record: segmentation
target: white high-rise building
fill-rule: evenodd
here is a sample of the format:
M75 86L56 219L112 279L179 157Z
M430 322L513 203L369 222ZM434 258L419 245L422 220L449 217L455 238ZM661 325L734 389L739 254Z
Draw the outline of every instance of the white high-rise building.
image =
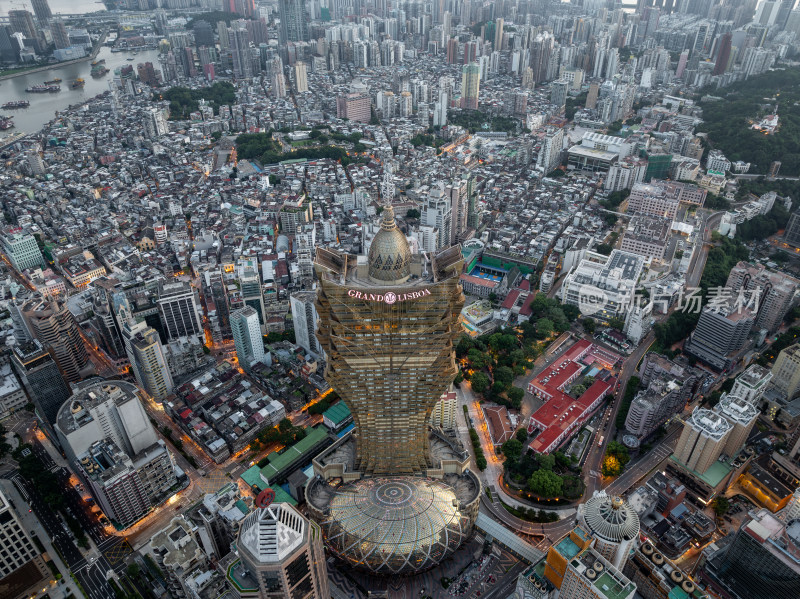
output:
M240 366L248 372L251 365L264 360L265 354L259 318L257 313L250 305L231 313L230 319L235 348Z
M315 334L318 317L315 306L316 296L316 291L301 291L292 294L290 298L292 317L295 334L295 342L301 347L314 356L318 356L322 355L322 351L320 347Z
M127 355L131 364L131 368L138 383L155 401L162 402L172 393L174 385L172 378L160 339L156 330L148 326L145 322L135 323L129 321L123 325L122 331Z
M307 67L305 62L300 61L295 64L295 79L296 91L299 93L308 92Z
M30 583L35 583L49 574L44 562L27 532L26 527L0 486L0 579L4 579L33 560L40 572L40 577ZM11 597L26 596L30 594L18 595L11 593ZM26 571L27 576L33 573Z
M564 132L562 128L558 127L551 127L546 131L545 136L542 140L540 150L537 158L536 167L545 173L549 173L554 167L558 166L563 145Z
M436 249L440 250L451 246L452 230L452 206L450 198L445 192L443 184L430 190L422 205L420 223L423 225L434 227L438 230L436 245Z

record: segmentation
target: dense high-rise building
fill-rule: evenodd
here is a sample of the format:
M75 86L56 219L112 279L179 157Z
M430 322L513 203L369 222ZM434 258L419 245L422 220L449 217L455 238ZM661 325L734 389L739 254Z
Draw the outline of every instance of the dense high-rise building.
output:
M15 269L20 272L30 268L45 267L45 262L41 252L34 236L23 232L18 228L10 228L5 231L0 238L4 252Z
M0 589L5 589L4 597L12 599L16 597L26 597L31 595L27 586L38 583L50 574L40 553L28 533L28 527L22 520L16 506L12 505L8 495L4 494L2 487L0 487ZM5 579L16 573L18 578L11 585L11 578L7 582ZM22 580L28 581L23 584Z
M721 75L727 70L732 48L732 34L729 32L722 35L720 42L716 60L712 74L715 75Z
M12 365L25 386L26 390L34 403L41 418L51 426L55 424L58 411L61 406L72 394L69 386L65 381L55 360L38 339L34 339L24 343L15 345L13 349Z
M800 344L795 344L780 351L771 370L772 377L771 384L780 391L789 399L793 399L800 391Z
M736 300L732 299L727 303L717 307L708 305L703 308L698 323L685 344L685 352L701 360L716 370L723 370L730 367L737 358L737 354L744 346L754 321L754 316L749 308L736 305Z
M250 43L250 37L245 24L243 21L233 21L228 31L233 69L234 76L241 78L248 78L253 76Z
M298 345L314 356L319 356L322 354L320 346L316 336L316 325L318 317L315 305L316 296L316 292L310 291L301 291L291 294L290 299L293 326L295 333L295 340Z
M198 312L194 291L190 284L185 282L169 282L161 281L158 287L158 305L166 335L170 340L184 336L203 336L203 331Z
M561 162L561 153L563 148L564 130L560 127L548 127L542 140L536 163L536 167L547 174Z
M307 66L305 62L300 61L295 64L294 71L295 69L295 80L296 92L301 93L308 92Z
M33 40L37 39L37 32L32 13L26 10L9 10L8 13L10 27L12 32L21 32L25 37Z
M251 306L247 306L231 313L230 320L237 357L240 365L244 370L249 371L252 364L263 361L265 356L263 341L258 315Z
M731 271L727 280L726 287L733 295L742 294L743 299L754 301L753 309L756 313L754 325L757 329L765 329L770 332L776 330L782 322L785 315L791 308L794 302L798 287L798 281L792 277L766 269L763 265L740 261Z
M34 298L27 302L21 310L33 333L43 346L51 351L62 373L67 381L72 382L80 380L91 363L77 324L72 314L65 305L55 299L43 300L39 298Z
M293 597L305 599L326 599L331 596L320 528L315 522L309 520L288 503L275 503L266 507L258 507L249 513L240 526L235 548L238 558L231 562L227 569L229 582L233 591L241 597L264 599L275 597Z
M646 390L639 391L631 403L625 423L625 429L640 439L644 439L653 433L670 418L676 414L681 412L691 392L691 385L687 385L670 377L662 376L650 382Z
M134 323L129 321L123 327L123 334L126 351L135 377L140 386L156 401L162 402L172 393L174 385L158 332L144 322Z
M675 459L687 468L702 474L719 458L725 448L728 437L733 429L732 425L719 413L703 408L697 407L685 421L683 430L679 438L674 454Z
M750 520L743 524L730 541L709 555L702 571L703 579L708 582L716 594L734 599L793 599L800 596L800 520L793 520L783 523L767 510L763 508Z
M306 9L304 0L279 0L278 6L278 10L280 21L280 42L284 45L289 42L296 42L309 41L310 37L309 26L310 21Z
M369 123L371 118L371 103L369 95L361 93L350 93L345 95L341 95L337 97L337 118L350 120L365 123Z
M71 398L61 406L57 416L55 431L73 470L84 480L98 504L107 516L124 526L136 521L147 513L153 505L165 500L177 480L172 458L163 441L158 436L139 398L137 386L123 381L94 379L79 386Z
M550 100L552 104L556 105L559 109L565 106L568 91L570 87L569 81L563 80L558 80L551 83L551 91Z
M464 65L462 69L461 100L461 108L469 110L477 110L478 106L480 86L480 68L477 62Z
M66 27L62 19L58 18L52 20L50 24L50 29L54 44L57 49L62 49L70 47L71 44Z
M195 39L195 43L198 48L203 46L212 47L214 46L214 33L211 24L207 21L200 19L194 21L193 28Z
M47 0L31 0L31 6L41 26L47 24L52 17L52 12Z
M430 189L421 207L420 225L434 227L436 231L436 249L440 250L450 246L453 242L453 208L451 198L445 193L445 189L443 185Z

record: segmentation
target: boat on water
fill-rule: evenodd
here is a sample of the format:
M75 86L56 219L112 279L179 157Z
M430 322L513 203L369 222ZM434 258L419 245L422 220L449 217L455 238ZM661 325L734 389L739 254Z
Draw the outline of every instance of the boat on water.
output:
M60 78L55 78L51 80L49 80L44 82L45 85L57 84L62 82L62 79Z
M91 62L91 66L96 66L102 64L103 64L107 61L104 59L98 59L100 60L95 60Z
M72 82L71 86L73 89L77 89L82 88L85 86L85 80L81 78L78 78Z
M125 59L128 61L133 61L134 59L133 57L129 57Z
M91 69L91 73L90 73L92 77L101 77L108 73L109 69L101 65L97 65Z
M7 130L14 127L13 117L0 115L0 130Z
M24 90L28 93L54 93L62 91L59 85L43 85L38 85L30 86Z
M20 100L3 103L2 107L4 109L21 109L30 107L30 102L25 100Z

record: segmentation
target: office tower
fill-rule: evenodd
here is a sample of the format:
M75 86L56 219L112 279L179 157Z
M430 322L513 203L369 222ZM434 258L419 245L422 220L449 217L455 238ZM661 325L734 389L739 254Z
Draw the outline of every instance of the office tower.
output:
M716 309L712 306L705 306L702 311L698 323L685 344L684 352L701 360L716 370L723 370L730 367L736 359L736 355L744 346L754 321L754 317L748 308L740 308L733 299L728 305L723 305Z
M135 385L121 381L96 379L82 385L59 410L55 427L56 433L72 467L92 490L92 495L107 516L123 525L130 524L144 515L152 505L165 499L177 480L172 459L163 442L158 436L137 394L138 390Z
M299 93L308 92L307 70L307 66L305 62L300 61L295 64L295 79L296 91Z
M62 19L58 18L53 20L50 24L50 29L56 49L64 49L70 47L71 45L67 30Z
M158 305L164 329L169 340L184 336L203 336L203 330L200 320L194 291L188 282L170 282L160 281L158 285Z
M771 370L772 377L771 382L772 386L778 389L790 400L794 398L800 390L800 344L795 344L784 349L779 353Z
M726 445L727 439L733 429L732 425L720 414L707 409L697 407L686 420L674 453L674 457L687 468L702 474L720 457Z
M41 418L49 425L55 424L58 411L60 407L72 394L60 371L56 362L37 338L13 347L12 364L30 397L34 403Z
M258 315L250 305L232 312L230 318L235 347L239 363L244 370L249 371L252 364L263 361L265 356L263 341Z
M306 599L326 599L331 596L328 585L328 576L320 529L316 523L306 518L288 503L275 503L266 507L258 507L247 515L240 527L235 548L238 558L227 568L229 585L242 596L240 589L246 589L251 593L246 596L262 599L274 597L294 597Z
M250 266L242 268L238 279L241 297L244 304L251 307L257 313L262 329L266 323L266 316L265 307L260 278L257 270ZM231 322L234 316L231 313Z
M768 270L763 264L752 264L741 261L731 270L725 286L735 295L741 294L746 299L753 298L757 305L757 309L754 326L758 329L765 329L770 332L776 330L782 322L786 314L792 307L798 287L798 281L790 276Z
M279 0L278 9L280 20L280 41L283 46L288 42L301 42L310 40L309 25L310 20L307 13L305 3L301 0Z
M732 34L730 32L723 34L721 39L716 61L711 75L722 75L727 69L731 53L732 43Z
M383 211L380 231L370 244L367 269L347 269L353 280L340 280L337 274L338 254L321 249L317 250L317 270L320 281L317 309L319 316L318 340L328 357L326 379L350 407L358 432L358 460L360 469L376 475L418 472L427 468L431 461L425 428L431 410L455 373L453 357L454 322L463 302L456 267L462 262L457 255L436 280L429 280L432 274L445 266L441 257L422 272L412 258L406 238L396 225L392 208L388 205ZM370 332L375 325L387 332L377 337ZM340 339L356 334L356 338L344 345ZM455 246L438 255L454 256Z
M618 569L623 569L633 544L639 535L640 527L638 515L621 497L609 496L603 491L596 491L588 501L578 506L578 523L594 537L594 549Z
M43 346L51 351L61 371L68 382L74 382L80 380L85 369L91 365L87 351L79 332L78 326L73 316L66 306L55 299L43 300L39 298L35 298L28 301L21 310L33 333Z
M548 175L551 170L560 164L563 145L564 133L563 129L559 127L548 127L542 140L540 149L537 158L536 167Z
M552 82L550 99L551 103L561 108L565 106L567 95L570 85L569 81L563 80L559 80Z
M732 458L744 447L748 437L760 413L755 406L744 399L728 393L722 397L719 403L714 410L724 417L733 428L727 437L721 453Z
M21 593L11 592L4 596L12 598L16 597L31 596L30 592L22 593L25 589L20 586L24 584L38 584L44 579L48 579L51 574L39 552L28 533L28 527L22 520L17 510L27 506L13 506L6 491L0 486L0 588L10 588ZM2 581L14 573L27 582L23 583L17 579L13 585L6 586ZM34 590L33 597L37 594Z
M23 233L21 229L17 227L12 227L6 229L0 238L2 242L3 250L13 267L20 273L26 269L40 267L44 268L46 264L39 248L35 237L31 234Z
M751 364L746 370L736 377L733 387L731 391L731 395L737 396L754 405L758 405L774 376L768 369L757 364Z
M441 186L430 189L421 207L420 225L433 227L437 230L436 249L440 250L451 246L453 241L453 208L450 197L445 194L444 185L439 185Z
M40 25L44 27L52 17L52 13L47 0L31 0L31 5Z
M367 94L359 93L351 93L344 95L337 96L337 118L350 120L365 123L370 122L371 116L371 103L370 98Z
M710 587L716 595L729 597L733 599L793 599L800 596L800 520L788 521L784 524L766 509L760 509L753 518L739 528L731 541L709 555L703 569L703 578L711 583Z
M290 299L293 325L295 333L295 342L309 353L315 356L321 356L322 352L316 336L316 325L318 318L315 304L316 292L310 291L301 291L291 294Z
M129 321L123 327L123 334L126 350L134 376L141 387L157 402L163 402L172 393L174 385L161 342L156 330L148 326L145 322L135 323Z
M479 97L480 83L480 69L478 64L473 62L464 66L462 70L461 99L461 109L477 110Z

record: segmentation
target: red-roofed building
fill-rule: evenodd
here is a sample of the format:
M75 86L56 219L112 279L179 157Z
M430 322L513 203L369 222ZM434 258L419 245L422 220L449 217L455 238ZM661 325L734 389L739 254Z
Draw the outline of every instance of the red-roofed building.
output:
M530 381L528 388L529 392L545 400L546 403L531 415L528 426L529 434L540 430L539 435L529 443L529 447L538 453L549 453L559 446L577 430L600 404L607 393L611 392L616 381L613 377L604 380L596 380L579 398L575 399L566 393L569 385L579 378L586 367L595 362L595 347L590 341L582 339L569 348L557 361ZM611 360L601 359L601 363L605 365Z
M483 411L488 424L490 435L495 446L501 445L512 437L514 432L511 425L506 407L502 406L484 406Z

